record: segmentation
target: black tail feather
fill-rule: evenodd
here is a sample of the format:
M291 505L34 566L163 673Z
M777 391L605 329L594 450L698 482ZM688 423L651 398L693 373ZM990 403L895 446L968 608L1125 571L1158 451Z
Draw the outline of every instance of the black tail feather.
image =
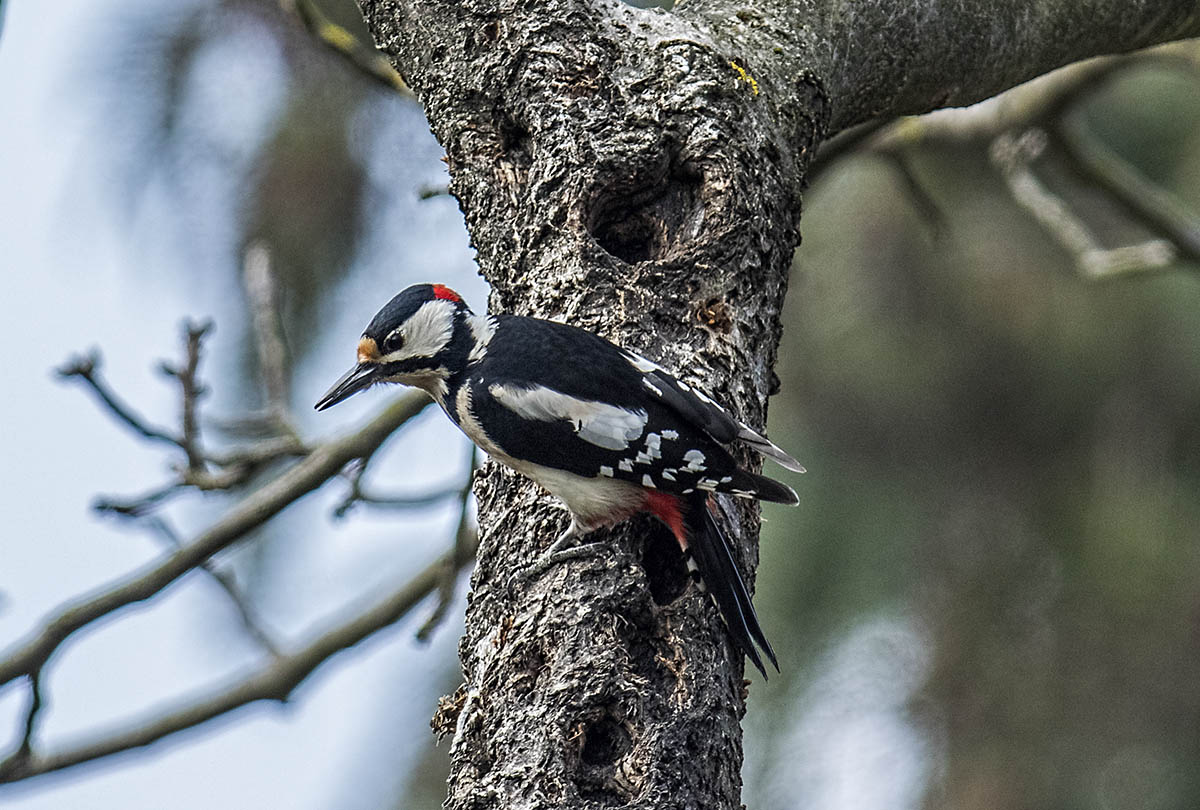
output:
M739 471L739 476L747 481L747 485L754 493L754 497L759 500L783 504L791 506L799 504L798 494L789 486L765 476L745 471Z
M756 644L779 672L779 667L774 651L763 633L728 540L710 510L705 497L696 497L687 500L684 518L690 555L707 590L717 606L724 622L735 642L766 679L767 673Z

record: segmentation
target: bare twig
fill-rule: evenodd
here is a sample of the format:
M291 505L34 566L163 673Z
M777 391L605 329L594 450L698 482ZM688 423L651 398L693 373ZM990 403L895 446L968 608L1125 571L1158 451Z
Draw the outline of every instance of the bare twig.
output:
M1160 239L1149 240L1140 244L1106 249L1096 238L1086 223L1061 198L1050 191L1037 177L1030 165L1044 150L1047 140L1046 132L1033 127L1017 137L1006 133L994 141L991 158L1001 171L1015 201L1027 210L1074 258L1080 273L1088 277L1097 278L1163 267L1174 261L1175 250L1171 243Z
M211 527L165 559L141 569L98 592L61 607L37 632L8 650L0 660L0 685L38 670L63 641L79 629L127 605L151 598L168 585L219 551L231 545L340 471L350 461L370 455L398 428L422 411L430 401L424 394L414 392L398 399L359 430L316 446L310 454L237 504Z
M1179 253L1200 262L1200 217L1168 192L1154 185L1089 133L1078 110L1079 103L1118 72L1134 66L1157 63L1194 70L1200 62L1200 49L1192 42L1168 44L1139 54L1096 58L1066 67L969 108L939 111L886 123L870 122L837 135L823 146L810 169L809 178L845 154L860 149L877 152L895 162L915 204L937 226L936 205L903 161L903 149L922 143L990 142L992 160L1001 171L1015 202L1027 210L1073 256L1080 274L1096 278L1167 267ZM1166 237L1113 248L1101 244L1085 221L1064 199L1046 188L1031 167L1044 148L1047 130L1053 131L1082 174L1105 191L1148 228Z
M1121 203L1137 218L1153 230L1169 239L1179 251L1193 261L1200 261L1200 215L1190 210L1167 190L1153 183L1090 132L1080 112L1072 111L1060 116L1055 131L1062 144L1083 173Z
M128 517L139 517L151 512L167 500L183 491L183 485L176 481L149 492L140 496L120 500L108 497L99 497L92 503L92 508L100 513L109 512Z
M0 761L0 783L7 781L8 774L16 772L25 767L35 758L33 743L39 715L44 706L41 685L42 672L40 668L28 675L30 702L26 712L22 738L16 749L7 757Z
M451 554L446 558L438 589L438 602L433 611L417 632L416 637L419 641L427 641L437 627L441 624L449 607L453 602L458 572L467 559L474 555L474 548L478 541L477 531L471 524L469 518L469 507L475 471L478 459L478 448L472 443L470 451L466 480L459 493L460 505L460 515L456 530L454 544Z
M200 443L196 403L205 390L197 378L202 339L210 328L209 324L196 325L188 323L185 327L185 359L182 369L167 363L161 364L161 371L179 381L181 387L183 434L176 435L165 429L149 425L112 391L100 374L100 354L95 352L71 359L56 371L63 378L80 378L115 417L144 438L169 444L184 451L188 461L179 474L178 480L144 496L120 500L109 498L100 502L97 508L128 513L148 511L187 485L203 490L229 489L243 484L269 463L285 458L305 455L309 450L284 420L271 417L271 436L251 444L226 451L205 452ZM214 465L220 469L214 472L208 465Z
M213 328L212 321L195 322L188 320L184 325L185 359L181 368L164 361L160 366L161 371L179 382L181 389L181 412L182 434L180 445L187 455L187 471L196 475L205 471L205 458L200 446L197 406L199 398L208 392L198 380L197 374L201 356L203 340Z
M247 634L273 658L277 658L281 654L277 644L263 628L259 618L238 586L234 576L231 572L218 566L211 558L200 563L199 568L210 576L225 593L238 614L240 622ZM173 549L183 548L183 543L178 534L165 519L156 515L141 516L112 510L115 514L133 519L142 518L138 521Z
M99 372L102 360L101 354L97 349L85 355L72 358L55 370L59 376L66 379L80 378L119 421L146 439L168 443L180 448L184 446L181 438L170 433L165 429L152 426L147 423L118 398L102 379Z
M41 686L41 669L29 675L30 704L27 710L23 736L18 751L26 755L32 751L33 745L32 741L36 731L38 717L45 704L43 698Z
M422 200L426 200L444 196L450 196L449 185L424 185L417 190L418 199Z
M159 708L149 713L146 720L131 727L97 734L91 739L55 753L39 754L29 750L16 752L0 764L0 782L13 782L60 770L147 745L170 735L200 725L250 703L265 700L286 702L297 687L326 660L396 622L444 581L447 561L457 559L453 552L434 562L386 599L368 608L347 611L348 618L320 634L302 649L280 656L261 669L208 693L182 701L174 708ZM455 571L464 566L474 553L472 546L464 558L458 558Z
M381 495L364 490L363 479L370 459L362 459L350 466L344 474L350 485L349 490L344 498L333 510L333 517L339 519L344 518L355 505L360 503L383 509L409 509L430 506L460 493L461 487L457 485L435 487L424 493L403 495Z

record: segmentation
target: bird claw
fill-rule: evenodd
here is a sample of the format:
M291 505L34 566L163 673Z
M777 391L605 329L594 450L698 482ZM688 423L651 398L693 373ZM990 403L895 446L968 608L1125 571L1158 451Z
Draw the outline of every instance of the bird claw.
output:
M554 547L559 545L558 541L551 548L521 574L521 579L526 581L534 579L553 567L561 563L601 553L603 544L599 542L593 542L554 550Z
M588 532L572 520L569 526L543 554L521 574L521 579L527 581L537 577L557 564L591 555L599 551L599 543L589 543L582 545L576 545L581 537Z

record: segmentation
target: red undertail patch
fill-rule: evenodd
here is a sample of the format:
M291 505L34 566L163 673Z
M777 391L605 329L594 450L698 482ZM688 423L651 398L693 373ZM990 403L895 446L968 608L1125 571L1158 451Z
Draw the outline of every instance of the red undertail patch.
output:
M455 292L447 286L435 283L432 287L435 298L444 300L448 300L457 303L462 302L462 298Z
M683 523L680 498L672 494L656 490L646 490L645 510L657 517L672 531L682 549L686 550L688 545Z

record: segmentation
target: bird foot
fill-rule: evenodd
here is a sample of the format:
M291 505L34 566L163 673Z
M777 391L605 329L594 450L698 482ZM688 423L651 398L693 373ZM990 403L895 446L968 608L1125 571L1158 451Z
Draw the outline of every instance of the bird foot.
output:
M587 533L573 519L567 530L532 564L521 575L522 580L532 580L558 564L599 553L601 544L596 542L576 545L582 535Z

